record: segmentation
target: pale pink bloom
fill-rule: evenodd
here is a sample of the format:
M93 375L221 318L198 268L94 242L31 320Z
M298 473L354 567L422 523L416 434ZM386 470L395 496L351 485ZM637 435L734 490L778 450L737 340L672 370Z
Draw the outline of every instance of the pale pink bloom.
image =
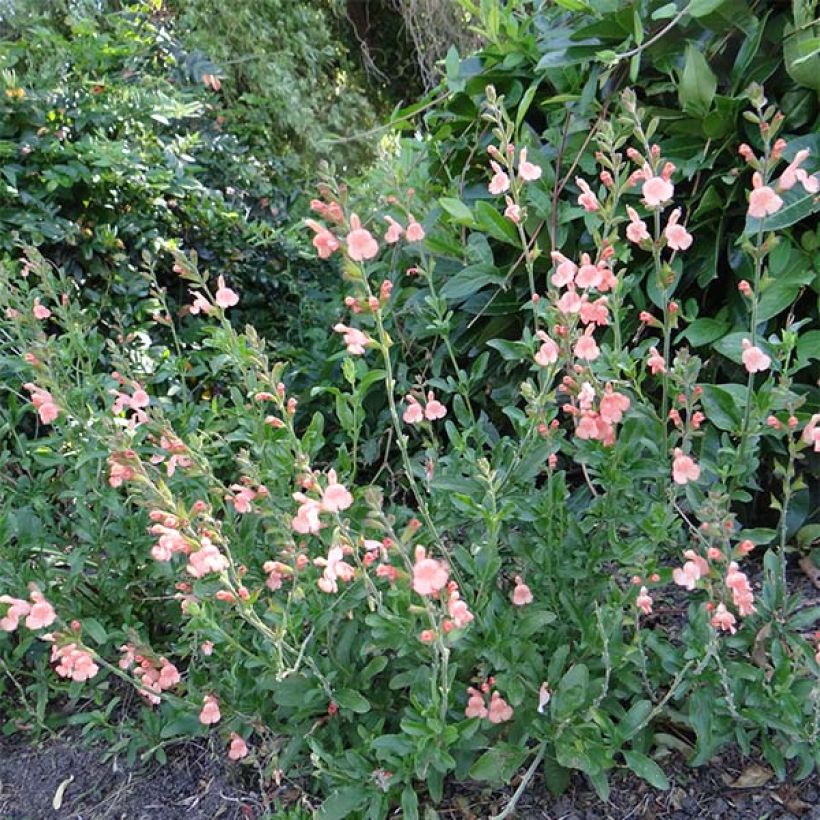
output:
M600 204L596 196L592 191L588 183L580 177L576 177L575 182L582 191L577 200L579 205L583 207L586 212L594 212L600 210Z
M551 278L551 283L557 287L562 287L572 283L577 272L578 268L576 264L557 251L551 252L551 258L558 263L557 267Z
M597 290L603 293L604 292L612 290L617 284L617 278L612 270L605 264L600 263L598 267L601 279L597 286Z
M498 724L509 721L513 716L513 709L501 696L497 691L492 693L489 706L487 718L491 723Z
M349 353L353 355L363 355L367 346L370 344L371 340L365 333L356 328L349 327L341 323L337 323L333 328L335 332L343 334L343 340Z
M583 303L580 295L578 294L573 285L569 285L567 291L557 300L556 305L563 314L570 315L579 312Z
M52 315L50 310L45 306L41 304L39 297L34 299L33 313L34 317L39 320L43 320L48 319Z
M344 554L342 546L334 545L328 552L327 558L314 558L314 564L325 568L322 576L317 583L320 589L324 592L329 594L338 592L337 580L350 581L354 576L354 568L343 560Z
M223 276L218 276L218 288L214 296L216 304L223 310L234 306L238 304L239 298L238 294L234 291L226 286Z
M802 149L796 153L794 160L787 167L782 174L778 181L778 188L781 190L790 190L796 182L800 181L806 192L811 194L817 193L820 186L816 175L809 175L800 166L808 157L810 153L809 149Z
M814 452L820 452L820 414L814 414L803 430L801 436L803 442L813 447Z
M676 208L670 216L664 231L668 246L672 249L678 251L685 251L692 245L693 239L683 226L678 223L681 213L680 209Z
M449 592L449 596L447 602L448 613L456 628L464 628L474 620L474 616L469 610L465 601L461 598L457 588L453 582Z
M605 392L601 399L599 409L601 418L608 423L619 423L622 419L624 413L630 408L630 400L626 395L618 393L613 390L612 386L609 382L605 388Z
M405 233L406 242L415 242L423 240L425 237L425 233L421 224L417 222L412 215L409 215L409 221Z
M644 171L645 179L642 188L643 200L646 206L652 208L661 206L673 198L674 192L674 185L668 180L660 176L649 176L647 171Z
M525 181L534 181L539 179L542 174L542 169L538 166L532 163L527 160L527 148L522 148L519 155L519 159L518 176Z
M52 605L48 602L40 591L36 586L31 585L30 598L32 604L25 622L26 627L32 630L37 630L51 625L57 618L56 613Z
M510 186L510 181L507 175L495 161L491 160L490 164L493 171L493 175L488 187L489 192L493 195L498 195L506 192Z
M584 333L575 344L573 349L573 353L576 358L592 361L598 358L600 354L599 347L591 334L594 329L594 325L589 325Z
M682 568L675 568L673 571L673 580L676 584L684 587L689 590L694 590L698 580L703 576L700 568L696 562L692 561L687 561Z
M230 738L230 742L228 754L229 759L234 760L239 760L247 756L249 752L248 747L244 739L236 733L231 733Z
M636 602L637 607L646 615L650 615L652 612L652 608L653 600L649 594L646 586L641 586Z
M384 239L387 244L394 244L399 241L403 232L402 226L394 219L387 214L384 218L389 224L388 230L384 233Z
M652 374L655 375L665 372L666 369L664 359L655 347L650 347L650 355L647 360L647 364L649 367Z
M692 549L688 549L683 552L684 557L695 563L701 576L704 577L708 575L710 570L709 565L707 560L693 550Z
M340 243L337 237L329 230L324 226L312 219L306 219L305 222L314 232L312 243L321 259L327 259L340 247Z
M646 223L642 221L637 213L631 206L627 206L626 210L630 220L630 222L626 229L626 236L629 241L638 244L651 239L650 235L647 229Z
M211 695L205 695L202 708L199 717L200 722L205 725L211 725L216 723L221 719L221 715L217 698Z
M0 619L0 631L13 632L18 628L20 619L28 615L31 609L30 604L24 600L11 597L3 594L0 598L0 605L7 605L8 608L5 614Z
M324 511L332 513L338 512L349 508L353 503L353 499L352 494L348 491L344 485L338 483L335 470L331 469L328 472L328 484L322 495L321 507Z
M203 294L197 291L190 291L194 298L193 302L188 309L192 315L198 315L200 312L207 315L211 312L212 306L209 301L205 298Z
M598 266L592 263L588 254L584 253L581 258L581 264L575 277L575 283L578 287L586 289L598 287L601 281L601 272Z
M415 562L413 568L413 580L412 584L414 591L421 595L433 595L445 587L449 576L449 572L445 564L437 560L426 557L425 547L417 546L415 552Z
M188 557L189 562L186 567L186 571L195 578L200 578L212 573L218 573L224 571L228 565L226 558L221 554L216 546L210 543L205 543L198 551L190 553Z
M515 580L516 582L512 595L512 602L514 606L521 607L530 604L533 600L533 596L529 587L525 584L521 578L517 576Z
M741 616L747 616L753 614L756 610L753 603L754 599L754 595L745 573L740 571L736 562L732 561L728 567L725 582L726 586L733 592L733 601Z
M350 218L350 223L351 229L346 238L348 253L351 259L355 261L362 261L371 259L377 255L379 251L378 243L370 233L369 231L361 227L361 223L359 217L354 213Z
M504 213L504 217L516 224L520 223L521 219L521 209L508 195L505 196L506 206Z
M229 496L227 500L232 503L237 513L243 514L252 512L252 502L256 497L256 493L249 487L237 484L230 485L235 494L233 496Z
M37 411L41 421L44 424L50 424L59 417L60 410L50 392L38 387L32 383L27 383L23 386L31 395L31 402Z
M585 324L595 324L599 326L609 325L608 302L607 297L601 297L593 302L589 302L586 293L582 298L582 303L579 311L581 320Z
M424 629L419 634L419 639L422 643L429 644L433 643L436 638L436 634L434 630L430 629Z
M548 684L545 680L539 688L537 712L540 714L544 714L546 708L551 700L552 692Z
M771 358L755 345L754 347L748 339L742 339L742 345L743 349L742 356L742 360L746 370L750 373L760 372L769 368L771 364Z
M543 341L534 357L536 363L540 366L545 367L556 362L559 354L559 348L555 341L550 338L544 331L538 331L537 336Z
M404 422L410 424L415 424L421 422L424 417L424 412L422 407L415 397L408 395L406 397L407 404L402 417Z
M755 546L754 542L749 539L745 539L737 545L737 551L739 556L745 556L749 554L754 550Z
M315 534L319 532L322 526L319 516L322 509L321 502L309 498L300 493L295 493L293 497L301 504L295 517L291 521L292 528L297 532L302 534L306 534L310 533Z
M181 681L181 677L176 667L163 658L161 661L161 665L158 682L160 689L165 690L177 685Z
M212 656L214 649L214 645L212 641L206 640L200 646L201 653L205 656Z
M438 420L443 418L447 415L447 410L445 406L435 398L433 391L429 391L427 395L427 402L424 411L425 418L429 421Z
M52 646L51 661L56 663L55 671L59 676L79 682L85 681L93 677L99 672L99 668L94 662L92 654L87 650L79 648L75 642L60 646L56 644Z
M468 687L469 696L465 713L466 718L477 718L482 719L487 717L488 711L485 704L485 700L483 694L479 691L472 687Z
M767 216L775 213L783 206L783 201L775 192L771 187L763 185L762 177L759 172L755 172L753 176L753 189L749 198L748 215L754 218L763 219Z
M729 612L724 604L720 603L717 607L711 621L711 626L725 631L729 631L732 635L736 632L735 626L736 620L733 614Z
M680 485L684 485L690 481L696 481L700 475L700 468L690 456L684 454L680 448L675 448L674 452L673 467L673 478L675 482Z

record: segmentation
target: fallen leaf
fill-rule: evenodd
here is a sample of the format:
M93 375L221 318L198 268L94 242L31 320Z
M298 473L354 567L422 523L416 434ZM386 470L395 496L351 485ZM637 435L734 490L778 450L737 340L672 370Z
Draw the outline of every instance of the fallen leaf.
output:
M71 775L60 783L53 797L52 805L55 811L61 809L65 792L67 788L74 780L74 776Z
M771 769L755 764L746 767L736 780L727 784L732 788L744 789L749 788L756 788L765 785L774 775Z
M805 574L814 585L816 588L820 589L820 568L817 567L810 556L804 556L798 561L799 565Z

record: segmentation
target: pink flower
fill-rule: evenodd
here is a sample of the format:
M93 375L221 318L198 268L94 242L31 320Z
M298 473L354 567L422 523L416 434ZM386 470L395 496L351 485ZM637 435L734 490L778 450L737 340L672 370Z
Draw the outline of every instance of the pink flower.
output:
M212 656L214 649L214 645L212 641L206 640L200 646L201 653L205 656Z
M236 292L225 286L224 276L218 276L218 288L215 294L215 302L223 310L234 306L238 303L239 298Z
M206 695L203 700L203 705L199 717L200 722L205 725L211 725L216 723L221 719L221 715L217 698L211 695Z
M520 207L516 204L509 195L505 196L506 206L504 213L504 217L516 224L520 223L522 215Z
M626 395L618 393L613 390L612 386L609 382L605 387L605 391L600 403L599 411L602 419L609 424L618 423L622 420L624 413L630 408L630 400Z
M544 331L538 331L537 336L542 340L542 344L534 357L535 362L540 366L545 367L556 362L559 354L559 348L556 342L549 337Z
M771 187L763 185L763 181L759 172L755 172L753 176L753 189L749 198L748 215L754 218L763 219L767 216L775 213L782 207L783 201L775 192Z
M0 605L7 605L8 608L4 616L0 618L0 631L11 632L15 631L18 627L20 618L27 616L31 608L30 604L25 600L13 598L7 595L2 595L0 598Z
M78 682L83 682L95 676L99 671L99 667L94 663L93 656L89 651L78 647L76 643L70 643L60 646L56 644L52 646L51 661L56 663L55 671L60 677L69 678Z
M651 176L645 171L645 180L642 187L642 192L644 204L648 207L653 208L661 206L673 198L674 192L674 186L669 180L665 179L661 176Z
M364 355L366 347L370 344L371 340L365 333L358 329L349 327L341 323L337 323L333 328L335 332L343 334L343 340L349 353L353 355Z
M781 190L790 190L796 182L800 181L807 193L817 193L820 187L820 183L815 175L809 176L805 170L799 167L808 157L810 153L809 149L802 149L796 153L793 161L789 164L782 174L778 181L778 188Z
M700 475L700 468L690 456L684 454L680 448L675 448L674 452L673 467L673 478L675 482L680 485L684 485L690 481L696 481Z
M509 190L510 185L510 181L507 175L495 161L491 160L490 164L494 173L488 187L489 192L493 195L498 195Z
M50 392L38 387L32 383L27 383L23 386L31 395L31 402L37 411L41 421L44 424L49 424L56 420L60 414L60 410Z
M249 752L247 744L241 736L236 733L231 733L230 738L230 742L228 754L229 759L234 760L238 760L247 756Z
M427 402L424 411L425 418L429 421L438 420L443 418L447 415L447 410L445 406L435 398L433 391L429 391L427 395Z
M519 575L515 577L516 584L513 591L512 598L513 605L520 607L530 604L533 600L533 596L531 590L523 581Z
M48 319L52 315L50 310L40 303L39 297L34 299L33 313L34 317L39 320L43 320Z
M820 452L820 414L814 414L806 425L801 435L802 441L813 447L814 452Z
M169 663L166 659L162 658L158 682L160 689L165 690L174 687L181 681L181 677L177 669L174 665Z
M488 710L488 719L491 723L498 724L509 721L513 716L513 709L503 699L499 693L496 691L492 693Z
M538 166L532 163L527 160L527 148L522 148L519 155L519 159L518 176L525 181L534 181L539 179L542 174L542 169Z
M337 482L335 470L331 469L328 472L328 484L322 495L321 507L324 511L332 513L338 512L349 508L353 503L353 498L350 492L341 484Z
M653 600L649 594L646 586L641 586L636 602L637 607L646 615L650 615L652 612L652 608Z
M685 251L692 245L693 239L683 226L678 224L681 213L680 209L676 208L670 216L664 231L668 246L672 249L678 251Z
M567 291L557 300L556 305L561 312L567 315L571 315L580 311L582 303L582 299L575 289L574 285L569 285Z
M32 630L40 629L51 625L56 619L56 613L52 605L48 602L40 591L36 586L31 585L30 597L32 604L25 622L26 627Z
M592 191L588 183L580 177L576 177L575 181L582 192L577 201L587 212L594 212L600 210L600 204L596 196Z
M594 329L594 325L589 325L584 334L577 341L573 349L573 353L576 358L592 361L599 357L600 351L598 346L591 334Z
M468 687L469 696L465 713L465 717L470 718L477 718L482 719L487 717L488 711L485 704L485 700L483 694L479 691L472 687Z
M592 263L588 254L582 254L581 263L575 278L575 284L580 288L586 289L589 288L597 288L601 281L601 272L598 266Z
M433 643L436 638L436 634L434 630L430 629L424 629L419 634L419 639L422 643L429 644Z
M354 568L343 560L344 554L341 546L336 545L331 547L326 558L319 557L313 560L315 565L324 567L323 575L316 583L322 591L329 594L338 592L337 580L350 581L354 576Z
M742 356L742 360L746 370L750 373L754 373L763 371L769 368L771 364L771 359L760 348L753 346L748 339L742 339L742 345L743 349Z
M404 422L410 424L416 424L422 421L424 416L424 411L417 399L411 395L407 395L406 398L407 404L402 417Z
M690 591L694 589L698 581L703 575L701 568L697 562L693 561L687 561L682 568L675 568L673 571L673 580L676 584L684 587Z
M447 602L448 613L456 628L465 628L468 624L474 620L474 615L470 612L466 603L462 598L454 581L449 586L449 596Z
M450 573L445 565L437 560L426 557L425 547L417 546L415 552L415 562L413 568L413 580L412 584L414 591L421 595L433 595L445 587Z
M572 283L576 274L578 269L577 265L557 251L553 251L551 255L553 261L558 263L557 267L551 278L551 283L557 287L562 287Z
M249 487L237 484L235 484L230 487L236 493L232 496L228 496L227 500L232 503L237 513L243 514L252 512L252 502L256 497L256 493Z
M295 517L291 521L292 528L297 532L302 534L306 534L310 533L315 534L319 532L322 526L319 515L323 507L320 502L306 497L301 493L295 493L293 497L301 504Z
M384 239L387 244L394 244L399 241L403 232L403 229L397 221L388 215L383 218L388 222L389 226L384 236Z
M636 211L632 207L627 206L627 213L630 219L630 222L626 229L626 235L628 240L636 244L649 240L651 238L645 222L640 219Z
M664 359L655 347L650 347L650 355L647 360L647 364L649 367L652 374L655 375L665 372L666 369Z
M409 215L409 221L405 233L406 242L415 242L423 240L425 235L422 225L415 221L413 215Z
M324 226L312 219L306 219L305 222L314 232L312 243L321 259L327 259L340 247L340 243L337 237L329 230Z
M226 558L221 554L216 546L209 542L207 542L197 551L190 553L188 557L189 561L186 567L186 571L192 576L196 578L200 578L212 573L218 573L224 571L228 565Z
M717 607L711 621L711 626L725 631L729 631L732 635L736 632L735 626L736 620L733 614L729 612L724 604L720 603Z
M348 253L351 259L355 261L362 261L371 259L377 255L379 251L378 243L370 233L369 231L361 227L361 223L359 217L354 213L350 218L350 223L351 229L346 238Z

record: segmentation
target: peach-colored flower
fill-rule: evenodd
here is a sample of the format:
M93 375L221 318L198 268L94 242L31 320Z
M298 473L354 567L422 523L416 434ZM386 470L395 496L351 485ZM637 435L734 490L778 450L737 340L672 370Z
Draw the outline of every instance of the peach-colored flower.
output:
M636 606L646 615L650 615L652 611L653 600L649 594L646 586L640 586L639 594L636 600Z
M697 582L702 576L701 570L697 563L693 561L687 561L682 568L675 568L673 571L673 580L676 584L684 587L689 590L693 590L696 586Z
M321 259L327 259L340 247L340 243L338 239L329 229L312 219L306 219L305 222L314 232L312 243Z
M600 354L600 350L591 333L594 329L594 325L589 325L584 334L577 341L573 349L573 353L576 358L592 361L598 358Z
M575 181L582 192L577 199L578 203L586 212L594 212L600 210L600 204L596 196L592 191L588 183L580 177L576 177Z
M647 364L649 367L652 374L654 375L665 372L665 363L663 358L655 347L650 347L650 355L647 360Z
M32 604L25 621L26 627L32 630L40 629L51 625L57 618L56 613L52 605L48 602L40 591L36 586L31 585L30 594L30 598Z
M814 414L806 425L802 432L801 437L802 441L813 447L814 452L820 452L820 414Z
M353 214L350 218L350 225L351 229L346 238L348 253L351 259L355 261L363 261L371 259L377 255L379 251L378 243L370 233L369 231L361 227L361 221L357 215Z
M429 391L427 395L427 402L424 409L424 416L429 421L438 420L443 418L447 415L447 410L445 406L435 398L433 391Z
M651 238L645 222L641 220L638 214L631 206L627 206L626 210L630 220L629 224L626 229L626 235L628 240L636 244L649 240Z
M607 297L603 296L593 302L588 301L588 296L584 294L579 312L581 320L584 324L588 324L592 323L600 326L609 325L608 301Z
M415 552L415 562L413 568L413 588L419 595L433 595L445 587L449 576L449 572L445 564L435 559L426 557L425 547L417 546Z
M512 595L512 602L514 606L521 607L530 604L533 600L533 596L529 587L525 584L520 576L516 576L515 581L516 583Z
M573 282L578 269L577 265L557 251L551 253L552 260L558 263L556 269L551 278L551 283L557 287L563 287Z
M331 469L328 472L328 484L322 495L321 507L324 511L332 513L338 512L349 508L353 503L353 498L351 494L344 485L338 483L335 470Z
M624 413L630 408L630 399L625 395L614 391L611 384L607 383L604 394L601 399L599 409L600 415L603 420L610 424L619 423L622 419Z
M742 360L746 370L750 373L760 372L769 368L771 364L771 358L755 345L754 347L748 339L742 339Z
M417 222L412 215L409 215L409 221L405 233L406 242L415 242L423 240L425 237L425 233L421 224Z
M561 312L567 315L575 314L579 312L583 303L581 296L577 292L573 284L569 284L566 292L557 300L556 305Z
M247 756L249 752L248 747L245 741L241 736L234 732L230 736L230 741L228 753L229 760L239 760Z
M778 188L781 190L790 190L798 180L802 184L806 192L812 194L817 193L820 188L820 183L816 175L808 175L806 171L799 166L808 158L810 153L809 149L801 149L795 155L794 159L783 172L778 181Z
M30 604L24 600L11 597L3 594L0 598L0 604L9 606L2 618L0 616L0 631L13 632L18 628L20 619L28 615L31 608Z
M367 346L370 344L371 340L365 333L356 328L349 327L341 323L337 323L333 328L335 332L343 334L343 340L349 353L353 355L363 355Z
M487 717L491 723L498 724L511 720L513 716L513 709L501 696L497 691L494 691L491 697Z
M532 163L527 160L527 148L522 148L519 154L519 159L518 176L525 181L534 181L539 179L542 174L542 169L538 166Z
M36 319L41 320L48 319L52 315L50 310L45 306L41 304L39 298L34 298L33 314Z
M419 639L422 643L429 644L433 643L436 638L436 634L434 630L430 629L424 629L419 634Z
M99 671L98 665L94 663L93 656L88 650L78 647L76 643L71 643L60 645L55 644L52 646L51 661L56 663L55 671L60 677L69 678L75 681L82 682L94 677Z
M661 206L673 198L674 192L674 186L669 180L659 176L649 176L647 171L645 171L645 180L642 187L642 192L644 204L650 208L655 208Z
M472 687L468 687L469 698L465 710L465 717L470 718L477 718L482 719L487 717L488 713L485 703L484 695L479 691Z
M354 576L354 568L343 560L344 554L343 548L336 544L329 549L327 558L320 557L313 560L315 565L325 567L322 577L316 583L323 592L330 594L338 591L337 579L348 583Z
M736 620L733 614L729 612L724 604L720 603L717 607L714 614L711 619L711 625L724 631L728 631L733 635L736 631L735 625Z
M474 616L469 610L466 602L461 597L455 582L451 582L448 586L449 593L447 603L448 613L455 627L462 629L474 620Z
M749 198L748 215L754 218L762 219L777 212L783 206L783 200L775 192L771 187L763 185L762 177L759 172L755 172L753 176L753 189Z
M295 493L293 496L300 504L299 508L296 515L291 522L292 527L297 533L306 534L310 533L315 534L319 532L322 526L319 515L322 510L322 504L318 501L311 499L300 493Z
M540 366L545 367L556 362L559 354L559 348L556 342L549 337L544 331L538 331L537 336L541 339L542 343L534 357L535 362Z
M223 276L218 276L218 288L214 296L216 304L223 310L234 306L238 304L239 298L236 292L226 286Z
M384 218L389 224L388 230L384 233L384 239L387 244L394 244L399 241L403 232L402 226L394 219L387 214Z
M216 546L211 543L204 543L202 547L198 550L189 554L186 570L189 574L196 578L200 578L212 573L218 573L224 571L228 565L227 559L221 554Z
M664 231L668 246L672 249L678 251L685 251L692 245L693 239L683 226L678 223L681 213L681 208L676 208L670 216Z
M584 253L581 258L581 264L575 277L575 283L577 287L585 289L592 288L597 288L601 281L602 277L600 268L596 265L592 263L588 254Z
M221 715L217 698L211 695L205 695L202 708L199 717L200 722L205 725L211 725L216 723L221 719Z
M505 196L506 207L504 211L504 217L516 224L520 223L522 216L520 207L516 204L509 195Z
M498 195L509 190L510 185L510 181L508 176L495 161L491 160L490 164L493 171L493 175L488 187L489 192L493 195Z
M410 424L416 424L422 421L424 417L424 412L422 407L416 398L411 395L407 395L406 398L407 404L402 417L404 422Z
M696 481L700 475L700 468L690 456L684 454L680 448L675 448L674 452L673 467L672 466L674 482L680 485L684 485L690 481Z

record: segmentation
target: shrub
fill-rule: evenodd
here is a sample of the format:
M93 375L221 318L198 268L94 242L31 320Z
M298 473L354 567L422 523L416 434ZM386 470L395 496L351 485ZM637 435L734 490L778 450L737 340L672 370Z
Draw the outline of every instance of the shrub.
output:
M812 628L819 614L790 591L787 552L802 522L803 464L818 448L818 420L795 378L817 351L806 343L803 321L788 319L780 332L763 331L760 311L778 259L778 217L792 196L817 187L794 143L780 141L783 118L754 87L749 94L757 135L740 170L755 228L741 245L753 272L741 287L745 329L735 348L738 378L715 385L706 360L680 343L688 319L675 290L699 241L675 209L677 177L633 93L596 134L602 186L578 182L586 234L562 254L556 251L545 291L535 285L539 252L528 215L553 184L496 90L488 88L481 115L491 139L491 198L474 206L448 201L451 224L465 227L467 251L492 257L486 234L517 247L529 286L520 304L521 337L492 345L466 370L453 347L449 295L436 279L440 243L418 201L397 198L376 223L360 221L347 190L328 187L315 205L314 243L321 257L340 255L351 319L334 327L346 349L339 382L314 385L333 405L307 418L288 385L287 365L272 362L253 327L239 333L226 318L244 298L176 251L175 270L191 295L186 318L162 319L179 327L173 348L161 343L160 329L99 339L107 354L100 368L87 345L89 314L77 286L30 251L24 279L6 268L7 366L15 368L31 402L6 460L17 471L37 458L62 477L68 513L123 493L121 520L148 528L125 549L124 537L95 555L103 571L85 561L82 584L136 583L134 615L110 608L102 594L80 619L63 546L54 558L14 568L18 531L0 567L7 590L4 652L24 692L37 691L47 657L24 622L40 604L32 628L54 618L53 657L74 698L87 686L129 681L148 700L139 745L216 728L231 757L259 765L268 778L291 777L324 800L322 816L383 816L397 803L408 817L418 816L420 802L440 802L446 778L507 782L529 760L524 787L541 765L550 788L560 792L576 769L606 798L610 770L624 765L660 789L668 783L655 758L682 745L696 766L732 741L746 754L758 747L780 776L808 777L816 766L820 728L820 660ZM764 439L778 452L778 520L772 528L744 529L736 510L754 479ZM438 342L428 357L403 346L404 277L423 284L424 312ZM648 257L658 305L641 317L637 339L628 259ZM362 470L362 431L374 395L387 406L376 469ZM503 426L482 408L480 388L508 362L521 380L496 394ZM322 428L333 412L347 446L325 447ZM89 499L76 481L93 463L98 479ZM762 579L751 578L749 552L764 552ZM110 723L103 708L76 717L91 726ZM165 588L161 614L143 607ZM405 252L417 263L400 275ZM121 557L110 569L103 563L108 552ZM686 741L662 730L671 723Z

